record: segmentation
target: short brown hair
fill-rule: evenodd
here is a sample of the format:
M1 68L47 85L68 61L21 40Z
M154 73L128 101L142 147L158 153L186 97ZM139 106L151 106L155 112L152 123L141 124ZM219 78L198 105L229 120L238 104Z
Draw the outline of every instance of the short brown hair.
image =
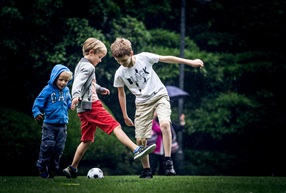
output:
M116 38L115 42L111 44L111 52L113 57L122 57L126 55L130 55L132 50L132 46L130 41L127 39L120 37L121 38Z

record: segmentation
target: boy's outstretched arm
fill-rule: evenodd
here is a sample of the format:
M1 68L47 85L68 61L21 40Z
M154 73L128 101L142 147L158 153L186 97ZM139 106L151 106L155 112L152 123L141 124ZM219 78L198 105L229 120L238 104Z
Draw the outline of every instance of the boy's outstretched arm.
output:
M124 89L124 87L118 87L118 97L119 101L123 116L125 123L128 126L134 126L133 122L128 116L126 106L126 97Z
M159 60L160 62L169 63L180 64L184 64L197 68L199 67L200 68L204 67L204 64L202 60L198 59L190 60L192 59L186 59L178 57L172 56L159 56Z

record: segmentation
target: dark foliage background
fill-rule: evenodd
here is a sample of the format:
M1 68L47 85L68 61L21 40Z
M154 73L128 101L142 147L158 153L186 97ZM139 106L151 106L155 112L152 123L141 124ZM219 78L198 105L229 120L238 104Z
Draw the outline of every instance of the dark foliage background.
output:
M182 175L286 175L285 159L283 155L285 144L284 136L285 122L285 94L284 90L285 58L283 44L285 40L285 30L284 23L286 2L277 0L272 1L220 0L186 0L186 19L185 58L202 58L206 67L202 70L185 67L184 89L191 95L184 99L184 112L186 116L187 125L183 133L184 167ZM36 175L35 162L39 151L41 123L35 123L31 113L31 108L35 98L48 81L52 67L59 62L73 70L82 56L81 47L84 40L92 36L101 39L108 48L118 35L126 37L132 41L135 53L148 51L164 55L179 55L181 2L173 0L142 0L138 1L126 0L85 0L74 2L63 0L32 0L28 1L12 0L0 0L0 19L0 64L1 114L0 129L0 146L3 164L10 168L9 172L0 171L0 175ZM83 175L91 165L101 167L109 174L136 174L140 172L141 164L133 161L131 153L117 141L113 135L107 136L99 131L96 135L96 142L87 153L80 166ZM123 127L127 134L134 140L134 128L129 128L124 125L117 97L117 91L113 87L113 76L118 65L109 53L96 69L98 83L110 89L112 95L100 97ZM75 112L70 112L69 134L62 160L62 168L70 163L80 138L79 121ZM179 86L179 65L154 64L154 67L164 83ZM134 97L128 92L128 111L131 118L134 112ZM172 102L173 120L178 120L178 102ZM19 160L25 166L23 170L18 169Z

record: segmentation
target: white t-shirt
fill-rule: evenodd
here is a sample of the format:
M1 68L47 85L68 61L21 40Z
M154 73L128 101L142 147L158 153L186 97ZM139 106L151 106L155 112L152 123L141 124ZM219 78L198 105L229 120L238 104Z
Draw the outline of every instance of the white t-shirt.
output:
M114 81L114 87L124 87L125 84L128 88L136 97L135 103L141 102L145 102L149 99L154 96L163 95L169 95L164 85L152 67L153 63L158 63L159 59L159 56L155 54L146 52L142 52L142 53L135 55L136 61L133 67L129 68L121 66L116 70Z

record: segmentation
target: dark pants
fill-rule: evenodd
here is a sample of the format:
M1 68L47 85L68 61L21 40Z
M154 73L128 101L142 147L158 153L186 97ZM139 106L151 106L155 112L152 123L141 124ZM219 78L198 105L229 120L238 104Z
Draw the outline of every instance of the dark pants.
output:
M160 175L164 175L164 169L163 165L164 159L164 155L161 155L152 153L150 154L149 155L149 159L151 170L153 175L156 174Z
M39 159L37 161L36 165L40 171L41 170L48 168L49 171L56 171L59 169L59 165L60 159L63 153L67 136L67 126L64 124L56 125L48 124L44 123L42 127L42 139L40 147Z
M164 155L161 155L152 153L150 154L149 155L149 160L151 169L153 176L154 174L161 175L165 175L163 161L164 163ZM172 156L173 165L176 172L176 153L172 153L171 158Z

